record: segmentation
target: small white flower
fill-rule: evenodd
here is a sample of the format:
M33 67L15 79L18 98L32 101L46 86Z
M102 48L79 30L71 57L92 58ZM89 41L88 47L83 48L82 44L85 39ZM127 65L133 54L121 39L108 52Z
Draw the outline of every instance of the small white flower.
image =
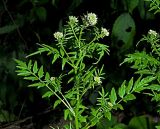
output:
M55 77L51 77L50 79L51 81L55 80Z
M69 22L73 24L78 23L78 21L77 17L73 16L69 16Z
M63 33L61 32L55 32L54 35L54 37L58 40L62 38L63 38Z
M95 81L99 84L101 84L102 83L101 78L102 77L95 76L94 78L94 82Z
M98 19L96 14L94 13L88 13L85 17L87 21L86 20L87 24L87 25L94 26L96 23L97 25L97 19Z
M102 38L106 36L109 36L109 32L105 27L104 29L102 26L101 31Z
M155 37L159 34L155 31L150 29L148 32L149 35L154 35Z

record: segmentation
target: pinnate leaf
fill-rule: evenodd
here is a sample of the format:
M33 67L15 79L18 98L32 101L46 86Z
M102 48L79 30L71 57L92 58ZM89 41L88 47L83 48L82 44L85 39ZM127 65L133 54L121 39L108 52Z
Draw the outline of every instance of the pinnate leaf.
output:
M117 99L117 96L114 88L112 88L111 93L109 97L112 104L116 104L115 103Z
M126 89L126 93L129 94L131 92L133 85L133 76L130 80Z
M118 91L118 94L122 99L125 94L126 90L125 81L124 81Z
M33 66L33 72L36 74L38 71L37 61L36 60Z
M50 75L47 71L45 77L46 82L47 81L51 80L50 79Z
M41 97L44 98L48 97L48 98L53 95L53 92L49 91L47 92Z
M33 76L28 76L30 77L24 77L24 79L33 81L38 80L38 78Z
M45 83L39 82L38 83L30 84L29 87L38 87L38 88L46 86L45 85Z
M41 78L44 76L43 67L44 66L41 66L38 72L38 77Z
M61 103L61 99L60 101L59 99L55 101L53 108L55 108Z
M124 103L125 102L136 99L136 97L132 94L127 94L123 99Z

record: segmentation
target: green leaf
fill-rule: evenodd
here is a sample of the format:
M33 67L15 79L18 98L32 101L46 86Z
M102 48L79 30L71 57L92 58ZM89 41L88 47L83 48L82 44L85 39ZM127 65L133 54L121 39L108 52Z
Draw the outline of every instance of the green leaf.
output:
M133 76L130 80L126 89L126 93L129 94L131 92L133 85Z
M48 98L53 95L53 92L49 91L47 92L41 97L44 98L48 97Z
M142 116L137 116L132 118L129 123L128 128L131 129L152 129L153 127L153 123L151 119L152 118L144 115Z
M28 69L31 70L32 65L32 61L30 60L28 64Z
M122 109L120 110L124 110L123 106L121 104L118 104L114 105L113 109L117 110L117 108Z
M31 77L24 77L24 79L33 81L38 80L38 78L33 76L29 76Z
M45 21L47 16L47 12L45 8L43 7L37 7L35 10L35 12L38 17L40 21Z
M160 91L160 85L158 84L152 84L146 87L148 88L145 89L148 89L156 91Z
M50 79L50 75L47 71L45 77L46 82L47 81L51 80Z
M87 116L85 116L79 115L79 119L80 123L81 123L85 122L86 124L87 119L86 121Z
M133 90L135 92L139 92L145 89L149 84L149 82L151 82L156 79L156 77L150 76L147 77L142 79L140 78L138 78L134 85Z
M72 74L74 71L74 69L71 69L68 73L68 75Z
M57 53L55 54L54 55L54 56L52 60L52 64L59 58L59 54Z
M27 58L34 55L40 54L49 50L46 48L38 48L38 51L35 52L30 54L27 56L25 57Z
M53 107L55 109L61 102L61 100L56 100Z
M95 72L95 68L91 69L90 69L87 71L86 72L83 76L83 82L88 82L89 79L90 81L90 78L93 78L93 73Z
M74 79L74 77L71 77L68 81L67 83L69 83L73 81Z
M64 67L67 61L66 57L65 59L64 57L62 60L62 70L64 70Z
M123 99L124 103L125 102L136 99L136 97L132 94L127 94Z
M128 126L124 124L120 123L116 124L112 129L128 129Z
M116 20L113 25L112 33L111 38L113 43L112 45L113 47L118 49L119 50L119 54L124 52L128 50L128 49L132 47L135 33L136 32L135 30L136 28L135 23L133 19L129 13L122 13ZM119 44L120 43L123 45L119 46Z
M112 104L116 104L115 103L117 99L117 96L114 88L112 88L111 93L109 97Z
M27 87L39 87L37 88L41 87L44 87L45 85L45 83L38 82L38 83L31 84Z
M70 111L71 110L68 109L64 110L64 118L66 121L69 116L70 112Z
M33 68L33 72L36 74L38 71L37 61L35 61Z
M27 71L19 70L15 71L19 73L16 75L21 76L27 76L31 75L31 72Z
M152 71L147 69L142 69L144 70L139 70L134 73L139 74L144 75L142 74L152 75L155 73L153 72Z
M38 72L39 79L40 77L41 79L44 75L43 68L43 66L41 66Z
M4 34L9 33L17 29L19 27L16 25L5 25L7 26L0 27L0 35Z
M118 94L122 99L125 94L126 90L125 81L124 81L118 91Z
M104 111L104 116L108 118L108 120L111 120L111 112L109 111Z
M156 126L155 125L156 129L160 129L160 126Z
M60 48L60 53L63 58L64 55L64 50Z
M139 2L139 0L127 0L129 12L132 13L133 11L137 6Z
M22 68L27 69L27 66L25 62L15 59L16 62L20 67L17 68Z

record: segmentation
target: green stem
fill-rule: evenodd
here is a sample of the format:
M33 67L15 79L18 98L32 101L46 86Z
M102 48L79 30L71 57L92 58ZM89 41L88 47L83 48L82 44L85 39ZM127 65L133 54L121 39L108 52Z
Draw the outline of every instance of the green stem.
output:
M81 51L80 47L81 49L81 43L80 45L81 39L81 37L83 29L82 28L80 32L79 39L77 36L71 23L70 25L71 29L75 38L77 43L78 43L78 46L80 50Z
M97 116L95 116L85 125L86 126L81 129L89 129L89 128L94 126L90 124L92 123L91 122L95 119L97 119ZM104 116L102 115L98 117L99 120ZM101 108L97 109L100 110L100 109Z
M29 70L29 72L31 72L33 76L35 76L41 83L45 84L46 87L71 111L72 113L75 116L75 113L71 107L68 101L65 98L64 100L45 83L44 83L44 81L43 81L36 75L32 71ZM64 100L65 100L65 101ZM66 102L65 101L66 101Z
M79 101L77 101L75 113L75 121L76 129L79 129L79 122L78 118L79 106Z
M70 110L73 114L75 117L75 113L73 109L65 97L61 92L59 92L68 105Z
M79 40L76 34L72 25L71 23L70 26L73 33L76 40L79 41Z
M77 91L76 96L77 94L76 103L75 116L75 123L76 129L79 129L79 122L78 118L79 114L79 104L80 100L79 95L79 77L76 76L76 83L77 81L76 85L76 89ZM77 73L77 72L76 71L76 73Z
M70 59L70 57L63 46L63 45L61 45L62 51L63 50L67 57L68 57L69 61L67 61L68 64L74 68L77 67L73 64L72 60ZM69 61L71 61L69 62ZM71 63L70 63L71 62Z

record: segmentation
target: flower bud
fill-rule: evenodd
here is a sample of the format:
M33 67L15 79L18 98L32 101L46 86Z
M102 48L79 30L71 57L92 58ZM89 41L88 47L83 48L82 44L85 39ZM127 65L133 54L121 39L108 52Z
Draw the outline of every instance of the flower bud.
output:
M102 27L101 30L101 36L102 38L106 36L109 36L109 31L105 28Z
M74 16L69 16L69 22L72 24L74 24L78 23L78 19Z

